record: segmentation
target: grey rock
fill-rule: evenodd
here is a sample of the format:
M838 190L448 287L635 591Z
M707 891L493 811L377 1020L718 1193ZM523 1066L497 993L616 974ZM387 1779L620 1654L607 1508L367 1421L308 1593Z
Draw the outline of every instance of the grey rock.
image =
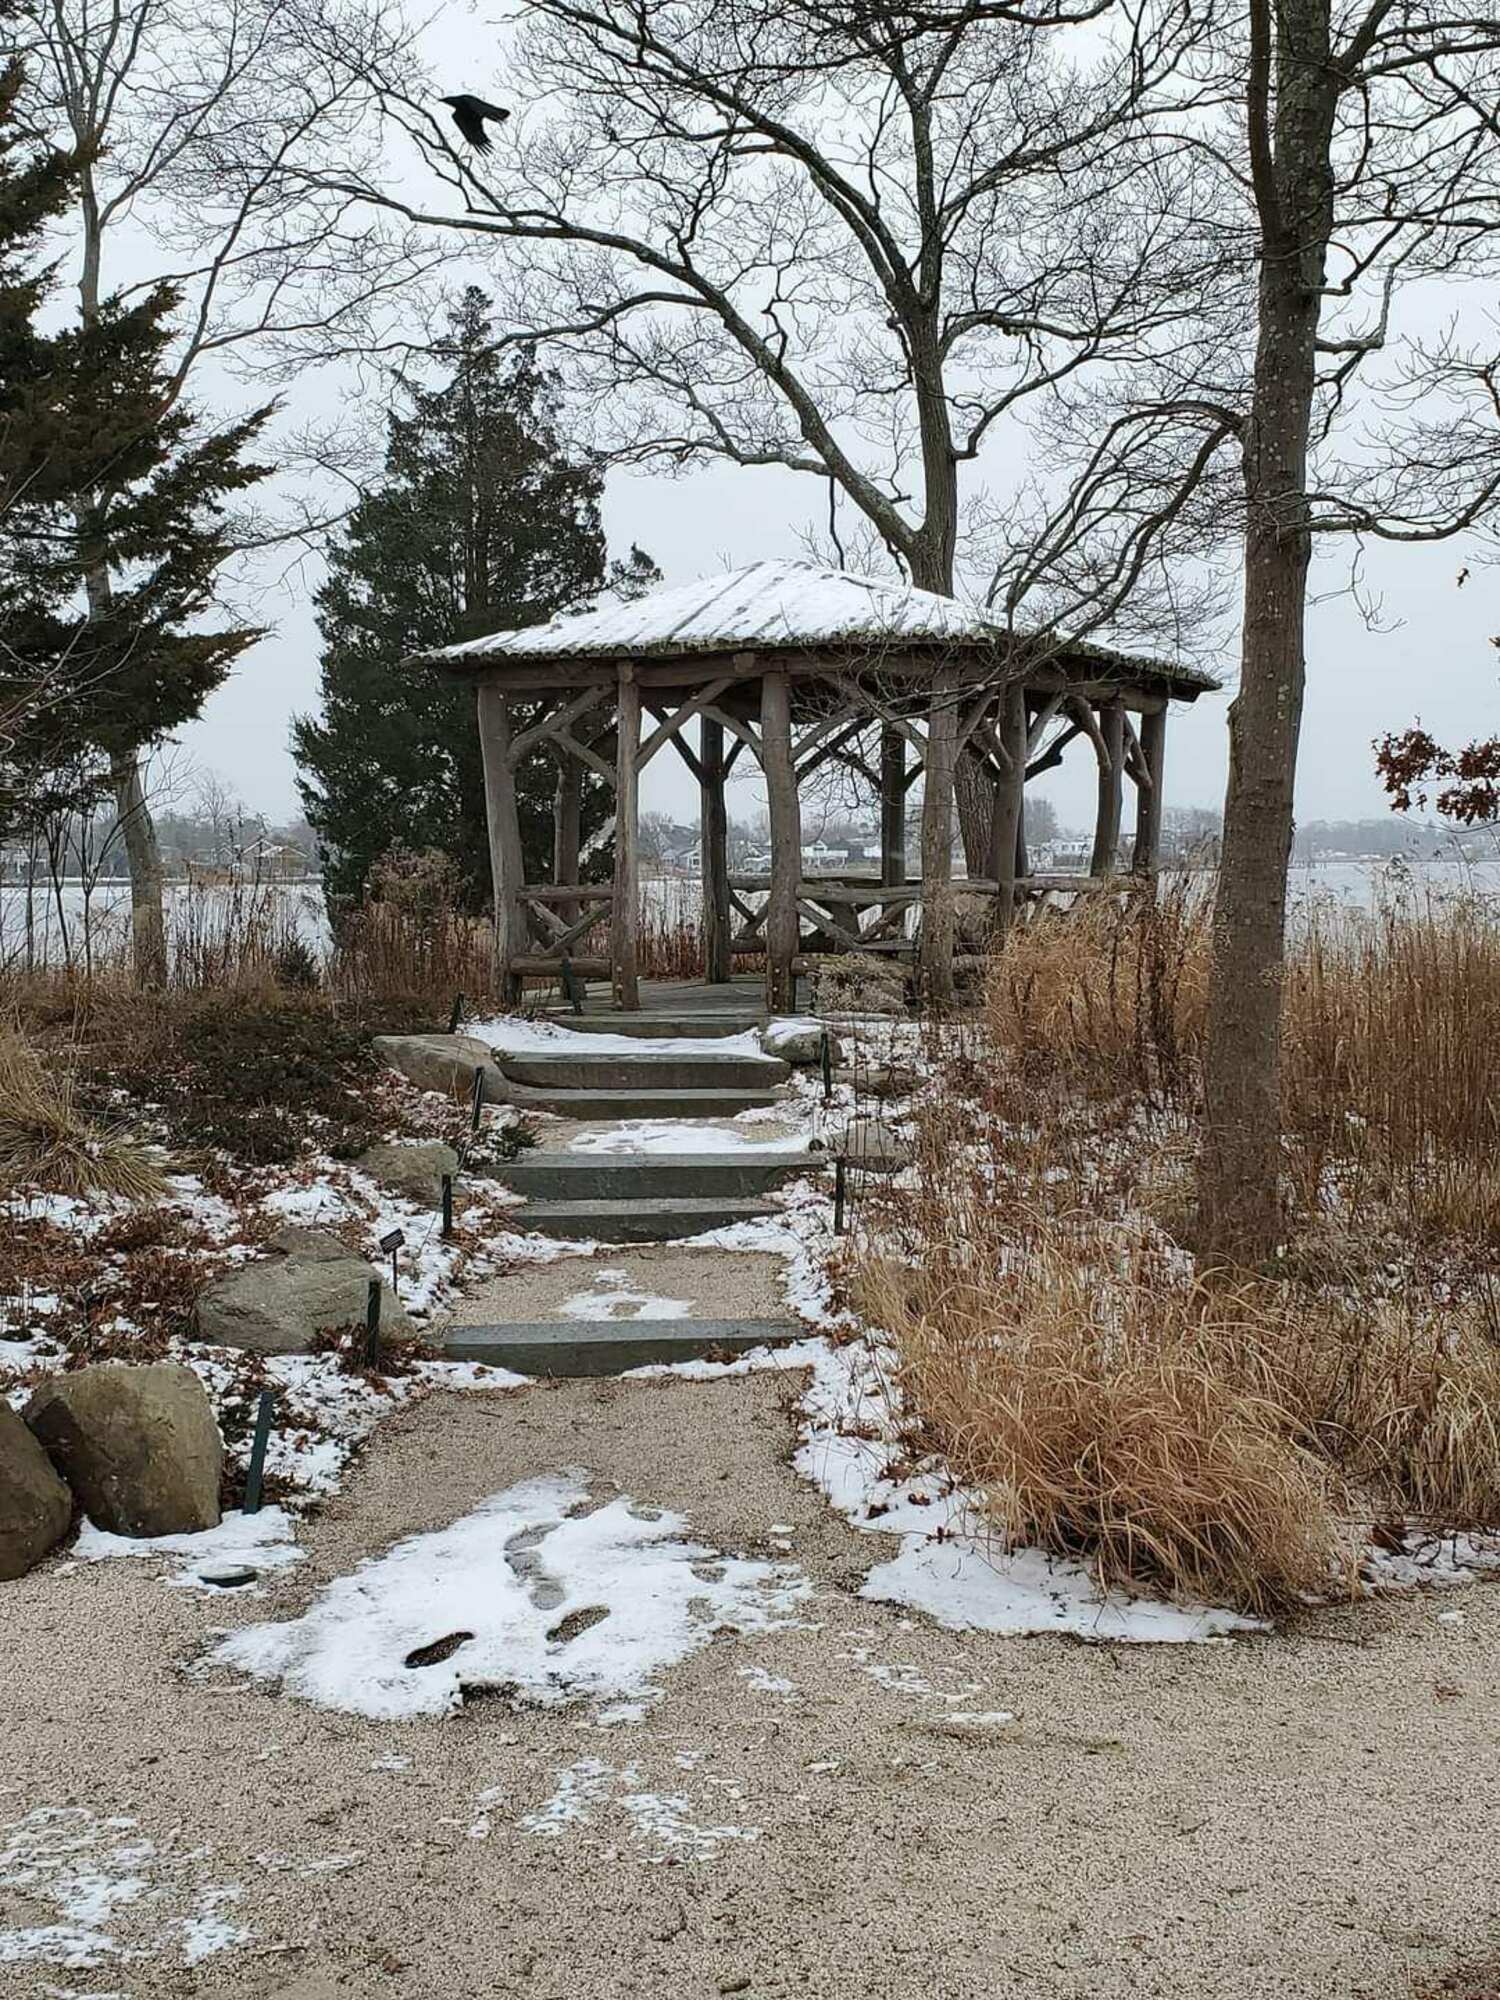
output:
M315 1336L323 1330L363 1325L370 1280L380 1274L337 1238L313 1229L290 1225L271 1237L266 1254L214 1280L198 1297L195 1310L198 1333L202 1340L264 1354L312 1352ZM383 1334L409 1336L414 1328L383 1276L381 1326Z
M8 1404L0 1400L0 1581L18 1578L43 1558L62 1538L72 1521L73 1498L36 1437Z
M367 1149L355 1163L358 1168L386 1186L416 1201L436 1204L441 1200L443 1176L458 1174L459 1157L454 1148L440 1141L382 1142Z
M218 1526L222 1444L210 1399L198 1377L187 1367L173 1362L133 1366L105 1362L45 1381L30 1400L25 1419L90 1519L102 1530L132 1537L198 1532Z
M508 1102L506 1084L487 1044L469 1035L425 1034L376 1036L373 1045L382 1058L421 1089L464 1098L471 1093L476 1070L484 1074L483 1102Z
M803 1017L771 1020L760 1034L763 1052L797 1066L818 1066L822 1060L822 1050L825 1036L830 1046L830 1060L835 1067L843 1062L843 1051L837 1037L819 1020Z
M906 1140L892 1125L877 1117L852 1120L832 1149L835 1158L840 1156L857 1165L894 1169L904 1164L910 1158L910 1148Z

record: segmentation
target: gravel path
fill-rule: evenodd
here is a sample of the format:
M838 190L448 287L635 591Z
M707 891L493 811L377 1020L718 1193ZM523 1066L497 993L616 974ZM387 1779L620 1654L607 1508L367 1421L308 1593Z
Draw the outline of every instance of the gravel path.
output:
M1493 1884L1500 1596L1485 1587L1309 1617L1296 1632L1224 1647L1110 1649L943 1633L855 1595L884 1542L850 1532L788 1468L796 1378L760 1375L706 1384L582 1382L503 1395L438 1396L390 1420L343 1491L303 1534L311 1558L256 1602L174 1591L138 1561L41 1570L6 1588L0 1654L5 1720L0 1817L0 1928L57 1921L41 1871L24 1887L26 1842L68 1840L102 1926L148 1955L93 1967L0 1963L0 1995L226 1996L224 2000L669 1999L736 1994L796 2000L1104 2000L1115 1995L1266 2000L1393 1996L1500 1941ZM213 1624L297 1614L319 1586L398 1537L441 1525L517 1479L582 1466L596 1498L619 1490L682 1513L705 1542L800 1563L814 1585L803 1628L719 1639L662 1676L666 1697L638 1727L599 1729L586 1707L520 1712L489 1698L446 1720L384 1725L308 1707L218 1673L184 1676ZM568 1773L588 1812L549 1836L525 1828ZM184 1965L228 1924L249 1934L234 1948ZM669 1800L646 1826L628 1799Z
M566 1256L553 1263L523 1264L470 1290L454 1308L451 1324L466 1325L587 1318L628 1319L689 1316L660 1306L687 1307L691 1317L714 1318L730 1313L746 1318L785 1319L782 1258L770 1254L701 1249L679 1244L607 1245L588 1258Z

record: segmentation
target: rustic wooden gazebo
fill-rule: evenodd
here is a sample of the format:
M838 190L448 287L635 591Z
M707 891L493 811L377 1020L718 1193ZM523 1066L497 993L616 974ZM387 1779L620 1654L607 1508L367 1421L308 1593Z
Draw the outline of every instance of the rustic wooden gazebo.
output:
M1023 785L1083 737L1097 756L1098 802L1090 875L1097 880L1119 871L1124 782L1138 797L1129 870L1149 874L1157 867L1167 707L1216 687L1211 676L1089 645L1017 640L977 607L893 582L786 562L768 562L418 656L413 662L475 683L484 763L498 966L512 996L527 976L610 978L617 1008L639 1007L638 792L643 769L670 745L701 788L701 861L707 980L727 981L737 957L765 955L768 1006L781 1013L793 1008L796 976L818 952L911 953L935 998L953 991L957 896L989 913L988 932L1002 931L1023 898L1079 883L1027 867ZM831 758L864 775L881 805L880 875L805 876L798 788ZM764 771L770 831L770 875L731 875L727 851L726 778L747 750ZM553 881L525 881L515 775L528 756L555 762ZM954 882L954 777L961 759L981 775L988 806L988 862L983 874ZM615 793L613 882L580 880L580 800L584 770L593 770ZM919 876L908 880L905 831L908 792L923 780ZM608 924L608 954L579 946Z

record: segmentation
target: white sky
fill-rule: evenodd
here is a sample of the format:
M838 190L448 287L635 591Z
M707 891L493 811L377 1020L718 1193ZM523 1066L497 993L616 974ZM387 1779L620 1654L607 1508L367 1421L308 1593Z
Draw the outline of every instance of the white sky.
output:
M1310 613L1307 705L1298 786L1301 819L1378 817L1388 806L1374 775L1372 740L1419 717L1442 740L1463 740L1494 727L1500 715L1493 634L1500 630L1500 571L1477 567L1461 589L1455 580L1471 550L1454 543L1425 548L1377 547L1369 556L1364 588L1380 592L1380 626L1371 631L1343 590L1344 572L1325 556L1321 586L1330 594ZM604 510L612 552L623 555L635 539L656 559L670 584L766 557L800 558L800 532L822 508L823 487L792 475L724 467L687 476L611 475ZM224 776L255 811L282 818L297 809L288 739L289 718L318 705L317 638L310 607L317 566L310 561L266 591L253 614L276 630L241 658L231 678L179 740L194 762ZM1226 693L1175 711L1168 741L1167 804L1217 806L1222 800L1227 758ZM1053 800L1064 823L1082 827L1092 818L1094 759L1085 742L1062 768L1032 789ZM679 758L660 757L647 768L642 808L695 816L697 791ZM753 809L755 796L747 790L731 806L741 816ZM1232 641L1223 668L1233 675Z
M1379 620L1372 630L1346 592L1348 547L1327 543L1314 580L1324 595L1310 614L1308 687L1298 788L1300 819L1375 817L1388 809L1374 774L1372 740L1419 718L1442 740L1465 741L1500 724L1500 659L1489 640L1500 630L1500 568L1475 567L1465 588L1455 578L1477 551L1463 541L1418 548L1375 544L1367 552L1362 588L1378 600ZM670 584L766 557L801 557L804 529L823 526L826 485L791 473L724 466L680 477L640 472L610 475L604 513L612 554L624 555L634 540L653 556ZM280 818L298 809L287 737L290 717L318 706L317 640L310 603L319 565L310 559L265 591L250 613L275 631L248 653L181 741L192 760L224 776L253 809ZM1226 692L1176 712L1168 736L1166 797L1168 805L1221 805L1227 764ZM472 10L451 6L431 14L425 37L443 90L477 89L506 102L505 79L492 67L499 44L492 42L475 74ZM1052 799L1064 824L1082 828L1092 822L1096 767L1085 741L1035 790ZM643 807L691 818L697 811L696 789L679 758L653 759L643 785ZM339 390L316 374L296 385L290 401L308 410ZM1440 294L1403 306L1440 326L1449 302ZM485 277L455 244L451 283ZM1234 677L1234 634L1229 632L1221 663L1227 682ZM414 156L403 169L417 177L403 192L416 192L427 171ZM731 806L741 816L756 808L748 789ZM1001 455L1026 445L994 438L991 447Z

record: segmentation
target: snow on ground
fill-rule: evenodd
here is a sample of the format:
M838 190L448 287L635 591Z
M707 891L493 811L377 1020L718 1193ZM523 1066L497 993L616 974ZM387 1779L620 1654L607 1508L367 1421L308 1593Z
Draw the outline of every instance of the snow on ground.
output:
M762 1829L723 1823L702 1823L688 1814L701 1812L684 1793L664 1794L646 1790L639 1770L633 1765L618 1768L592 1757L578 1760L558 1772L556 1789L543 1806L521 1817L519 1827L534 1836L553 1839L621 1817L631 1844L651 1850L641 1857L655 1863L703 1862L714 1858L725 1844L759 1840ZM703 1783L716 1794L709 1805L738 1803L744 1796L741 1788L727 1780L710 1776ZM701 1754L686 1753L678 1759L681 1768L693 1769Z
M535 1054L562 1055L605 1054L617 1057L726 1056L772 1060L764 1057L758 1028L732 1036L668 1037L626 1041L620 1034L572 1029L556 1023L511 1015L463 1025L463 1034L488 1044L497 1054Z
M250 1626L230 1634L208 1657L208 1663L236 1667L318 1705L382 1719L449 1714L461 1707L466 1687L505 1688L519 1701L544 1706L584 1700L615 1705L599 1710L599 1721L627 1719L660 1696L653 1677L725 1630L758 1634L792 1622L812 1587L797 1568L729 1557L685 1539L688 1523L622 1497L595 1508L578 1475L527 1479L441 1530L406 1540L329 1585L299 1619Z
M144 1837L135 1818L97 1814L85 1805L38 1807L0 1830L0 1899L13 1897L46 1911L46 1921L25 1925L0 1924L0 1965L40 1965L80 1971L144 1956L173 1959L185 1968L250 1941L250 1934L229 1915L244 1893L238 1884L214 1882L209 1874L210 1850L178 1841L176 1830L160 1842Z
M794 1158L806 1155L812 1147L810 1138L802 1137L756 1140L735 1129L738 1122L682 1121L655 1119L627 1119L602 1128L579 1133L569 1141L569 1150L599 1154L687 1154L733 1152L751 1152L764 1156ZM769 1107L774 1116L782 1116L780 1107Z
M296 1545L293 1518L279 1506L268 1506L251 1515L237 1510L226 1513L217 1528L201 1532L132 1538L106 1532L85 1519L71 1553L76 1560L90 1562L125 1557L150 1557L169 1560L176 1567L167 1580L175 1586L215 1591L214 1576L246 1569L257 1571L280 1570L303 1560L303 1551Z
M630 1321L654 1319L681 1319L690 1317L691 1301L653 1296L634 1286L625 1270L611 1267L596 1271L591 1289L577 1293L563 1302L559 1309L562 1317L587 1321Z

